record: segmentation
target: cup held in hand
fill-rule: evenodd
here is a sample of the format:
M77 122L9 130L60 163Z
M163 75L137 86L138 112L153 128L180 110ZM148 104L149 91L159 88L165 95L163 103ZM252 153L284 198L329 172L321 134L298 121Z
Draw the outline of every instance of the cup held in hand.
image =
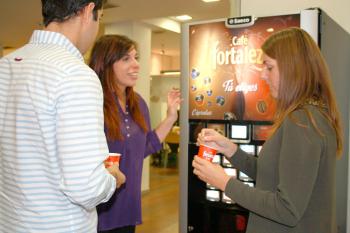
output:
M216 154L217 150L207 145L201 144L199 148L198 156L211 162L212 162L213 159Z
M105 166L108 167L112 165L113 164L115 164L119 163L121 155L120 153L109 153L109 157L105 160Z

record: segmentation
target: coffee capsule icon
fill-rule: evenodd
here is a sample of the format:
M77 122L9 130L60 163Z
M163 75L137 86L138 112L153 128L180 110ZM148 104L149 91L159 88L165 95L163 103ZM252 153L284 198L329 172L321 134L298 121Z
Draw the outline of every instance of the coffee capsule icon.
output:
M211 96L213 92L211 89L210 89L206 91L208 96Z
M192 68L191 73L191 78L193 79L197 78L200 74L200 73L196 68Z
M262 113L266 113L267 109L267 105L265 101L264 100L260 100L258 101L257 102L256 107L258 112L264 114Z
M216 98L216 102L219 106L223 106L225 103L225 98L222 96L217 96Z
M200 94L199 94L195 96L195 101L198 105L202 105L204 100L204 95Z
M225 112L224 115L224 120L237 120L237 118L234 113L230 112Z
M208 76L204 78L203 81L204 85L208 85L211 84L211 80L212 81L210 77L209 78Z

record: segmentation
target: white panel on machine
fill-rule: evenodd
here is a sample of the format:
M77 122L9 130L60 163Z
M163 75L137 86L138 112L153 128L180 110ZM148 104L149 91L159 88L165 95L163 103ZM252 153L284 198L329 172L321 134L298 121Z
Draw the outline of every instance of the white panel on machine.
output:
M302 10L300 16L300 27L309 33L311 36L315 41L318 45L319 38L318 37L319 30L318 32L319 24L319 9L315 8L310 9Z

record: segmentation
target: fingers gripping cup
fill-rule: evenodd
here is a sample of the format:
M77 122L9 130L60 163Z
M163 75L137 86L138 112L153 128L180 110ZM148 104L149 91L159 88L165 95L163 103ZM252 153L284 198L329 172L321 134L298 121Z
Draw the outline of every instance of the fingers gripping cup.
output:
M198 156L211 162L212 162L213 159L216 154L217 150L207 145L203 144L201 144L199 148Z
M106 168L112 165L113 164L119 163L121 155L120 153L109 153L109 157L105 160L105 166Z

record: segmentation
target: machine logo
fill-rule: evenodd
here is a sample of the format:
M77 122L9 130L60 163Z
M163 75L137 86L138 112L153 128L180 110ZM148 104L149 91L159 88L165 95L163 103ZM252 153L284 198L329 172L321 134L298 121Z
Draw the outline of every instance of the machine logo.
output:
M227 18L226 23L225 21L225 26L228 28L234 28L245 27L253 25L254 23L255 18L252 16L245 16L241 17Z

